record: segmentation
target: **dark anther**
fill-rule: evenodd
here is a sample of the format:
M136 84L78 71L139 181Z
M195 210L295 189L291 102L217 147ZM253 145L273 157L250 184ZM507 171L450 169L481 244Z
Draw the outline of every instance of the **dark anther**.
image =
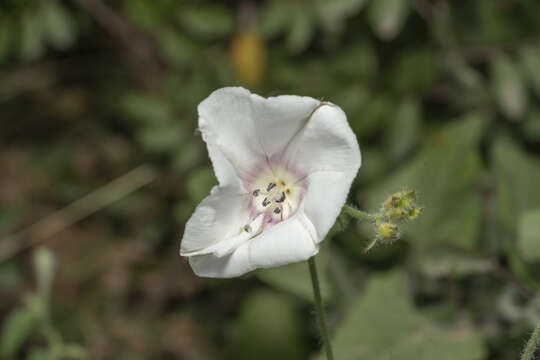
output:
M281 203L285 200L286 196L284 191L283 193L282 191L281 196L280 198L276 200L277 203Z
M281 212L280 208L275 208L273 212L276 214L279 214Z
M265 198L262 203L262 206L266 207L266 206L270 204L270 200L269 202L268 198Z
M252 230L250 225L248 224L247 223L244 227L244 231L249 232L253 231Z
M278 186L274 183L270 183L267 188L267 191L269 191L275 187Z
M258 189L257 189L253 191L252 195L256 197L259 195L260 190Z

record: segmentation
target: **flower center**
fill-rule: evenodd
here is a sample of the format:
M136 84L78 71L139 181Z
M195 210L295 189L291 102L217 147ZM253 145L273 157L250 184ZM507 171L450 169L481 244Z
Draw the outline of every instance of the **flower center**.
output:
M270 223L276 223L284 220L291 216L297 209L300 203L306 187L306 181L300 176L293 171L280 167L268 167L260 173L249 187L251 194L251 203L250 207L253 217L262 213L265 214L265 222Z

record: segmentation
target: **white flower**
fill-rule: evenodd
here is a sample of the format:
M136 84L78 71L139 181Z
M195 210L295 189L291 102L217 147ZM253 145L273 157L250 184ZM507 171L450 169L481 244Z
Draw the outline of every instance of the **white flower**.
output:
M179 254L189 257L189 263L197 275L207 277L235 277L258 268L272 267L305 260L318 252L319 244L325 237L340 212L361 162L360 152L356 138L349 126L344 113L338 106L309 97L283 96L264 98L238 87L227 87L215 91L198 106L199 127L208 150L219 185L213 188L210 195L200 203L186 225Z

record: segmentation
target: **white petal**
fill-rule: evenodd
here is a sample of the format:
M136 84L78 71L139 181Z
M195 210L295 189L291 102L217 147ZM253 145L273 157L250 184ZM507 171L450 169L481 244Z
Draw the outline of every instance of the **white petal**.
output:
M193 251L185 252L181 255L186 256L192 256L212 254L219 258L228 255L241 245L255 236L257 236L262 230L264 215L260 214L257 218L250 223L247 231L245 228L240 229L238 234L220 241L202 249Z
M349 174L339 172L319 171L308 176L309 187L304 197L304 210L307 216L315 226L318 236L318 241L322 241L325 237L339 215L348 195L351 183L354 177Z
M189 259L190 264L197 275L203 277L226 278L239 276L255 269L279 266L293 262L304 261L318 252L318 246L312 229L305 227L310 225L304 214L301 213L263 232L258 236L240 246L233 252L227 256L221 258L211 255L194 256Z
M199 127L208 146L209 152L220 186L233 184L235 178L245 179L251 177L253 170L265 162L275 154L279 154L303 126L310 115L320 102L314 98L288 95L266 98L251 93L247 90L239 87L227 87L215 91L199 105Z
M214 187L210 195L206 198L198 205L193 214L186 224L183 237L181 244L180 255L185 256L192 252L204 249L212 245L239 234L243 227L249 220L247 205L249 198L246 194L241 193L236 187Z
M255 126L253 115L251 94L247 90L237 87L230 87L216 90L212 94L199 104L198 108L199 118L199 128L205 141L209 144L209 152L220 185L229 185L232 177L230 171L234 169L236 177L244 178L265 158Z
M304 125L312 112L320 103L320 101L310 97L304 97L292 95L284 95L275 97L263 98L257 95L252 95L253 103L254 118L256 122L257 131L260 135L261 143L266 154L271 157L275 154L281 153L286 146Z
M285 162L292 164L303 173L307 174L308 187L304 200L304 211L317 229L318 238L322 240L326 235L338 216L345 202L351 184L361 164L361 156L356 137L348 125L344 112L335 104L322 105L316 109L304 128L300 131L287 149L283 156Z

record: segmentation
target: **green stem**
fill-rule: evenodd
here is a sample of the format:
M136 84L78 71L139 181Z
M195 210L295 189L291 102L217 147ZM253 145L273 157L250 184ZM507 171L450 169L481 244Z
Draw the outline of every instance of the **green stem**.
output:
M321 332L323 342L326 353L327 360L333 360L333 354L326 324L324 309L321 295L319 281L315 261L315 257L311 257L308 261L311 278L313 289L314 294L315 306L319 321Z
M373 222L377 220L377 215L373 215L363 211L357 209L348 205L344 205L343 210L344 212L357 219L362 220Z
M540 341L540 325L538 325L534 331L527 344L522 354L521 359L522 360L533 360L533 357L539 341Z

